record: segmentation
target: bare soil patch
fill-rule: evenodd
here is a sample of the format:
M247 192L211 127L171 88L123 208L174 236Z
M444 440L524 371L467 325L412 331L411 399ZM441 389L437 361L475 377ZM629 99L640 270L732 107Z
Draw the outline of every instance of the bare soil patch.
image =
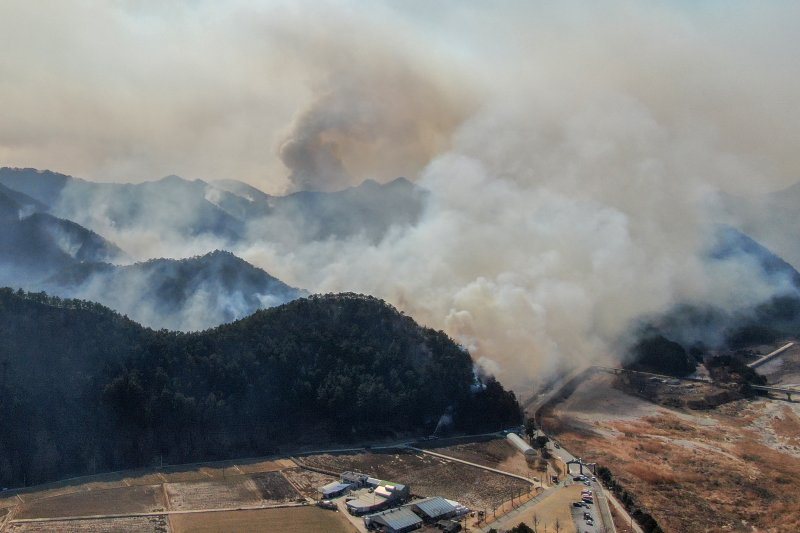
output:
M211 478L206 472L199 467L186 468L175 467L171 468L168 468L161 471L162 476L170 483L177 483L195 481L205 481Z
M299 489L301 494L306 497L316 499L320 497L317 489L327 484L337 480L335 477L313 471L300 468L291 468L283 471L283 474Z
M288 459L278 459L280 460L260 461L249 463L236 463L236 469L245 474L249 473L270 472L296 467L296 465L292 460Z
M170 483L165 485L166 492L168 497L171 510L186 510L215 509L233 507L244 505L255 505L261 501L260 492L253 480L242 477L227 480L180 483Z
M17 523L10 524L7 529L8 533L50 533L55 532L66 533L169 533L166 516L160 515L158 516L105 519L81 520Z
M429 445L420 447L439 453L478 464L530 478L541 476L535 468L535 463L528 463L525 456L504 438L497 438L480 442L464 443L441 447L436 447Z
M262 500L268 503L283 503L297 501L300 496L294 488L280 472L268 472L250 476L260 494Z
M198 513L171 516L170 520L174 533L226 533L234 531L243 531L255 533L356 533L356 529L339 513L310 506L302 507L226 512Z
M529 525L533 525L533 514L537 515L540 530L555 531L555 524L558 519L562 533L575 533L576 529L572 517L571 510L572 502L579 500L582 485L573 485L557 489L554 493L510 521L506 526L511 527L523 522ZM598 515L593 505L591 511L593 515Z
M89 490L63 495L39 499L20 505L15 518L44 518L61 517L150 512L157 512L165 509L160 486L137 486L103 490Z
M128 485L154 485L162 483L165 480L158 473L154 472L147 473L143 473L139 475L132 476L123 478L122 483Z

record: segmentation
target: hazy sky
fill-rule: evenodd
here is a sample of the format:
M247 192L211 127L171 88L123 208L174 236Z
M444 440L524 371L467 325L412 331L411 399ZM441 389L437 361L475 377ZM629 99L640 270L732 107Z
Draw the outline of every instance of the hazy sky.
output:
M522 100L559 99L543 112L564 113L558 106L578 108L600 93L624 95L675 128L705 129L708 140L733 153L746 152L760 162L751 179L783 184L793 181L798 167L798 63L796 59L799 6L796 2L557 2L382 2L210 1L4 0L0 5L0 102L0 162L5 165L48 168L98 180L142 181L172 174L209 179L230 178L245 180L271 192L305 188L333 189L370 177L383 181L402 174L414 179L427 163L450 146L454 132L480 109ZM533 122L548 118L530 114Z

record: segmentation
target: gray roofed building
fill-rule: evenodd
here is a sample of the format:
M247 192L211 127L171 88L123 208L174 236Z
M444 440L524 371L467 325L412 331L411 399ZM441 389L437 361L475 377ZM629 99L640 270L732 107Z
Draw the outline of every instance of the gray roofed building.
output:
M344 494L350 490L352 485L349 483L332 482L320 488L319 489L325 499L335 498Z
M444 498L440 497L433 497L413 502L410 506L428 522L433 522L454 516L457 512L457 507Z
M422 526L423 520L409 509L405 507L389 510L367 516L364 520L367 527L382 526L387 533L403 533L417 529Z
M368 479L370 479L368 475L360 473L348 471L341 474L340 477L341 482L353 484L357 487L363 487L368 485Z

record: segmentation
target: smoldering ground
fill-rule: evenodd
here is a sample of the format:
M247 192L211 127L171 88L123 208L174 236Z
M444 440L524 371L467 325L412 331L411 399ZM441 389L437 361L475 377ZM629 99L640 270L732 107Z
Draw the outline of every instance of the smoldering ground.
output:
M64 16L85 26L98 9L107 28L112 57L55 21L42 22L58 43L81 58L52 65L44 51L50 42L37 32L34 46L3 57L3 78L20 71L18 82L1 89L12 113L0 128L0 153L10 164L53 167L97 179L123 180L175 173L193 177L242 179L270 192L338 189L373 177L382 182L403 174L430 193L417 223L392 227L377 241L358 234L309 242L286 231L280 241L263 238L278 221L263 218L246 223L247 241L233 246L235 252L291 285L317 292L352 290L381 296L426 324L446 330L515 387L564 364L604 357L633 320L687 301L741 308L786 288L763 277L745 260L707 261L721 191L748 196L793 184L800 161L796 145L800 135L800 67L793 57L800 6L788 3L642 4L624 1L603 2L511 3L498 7L465 3L432 7L419 3L359 5L340 3L259 6L173 3L163 8L82 4ZM190 255L219 246L220 242L185 242L156 225L105 235L138 258ZM0 20L37 20L38 8L18 4ZM29 41L17 24L2 39Z

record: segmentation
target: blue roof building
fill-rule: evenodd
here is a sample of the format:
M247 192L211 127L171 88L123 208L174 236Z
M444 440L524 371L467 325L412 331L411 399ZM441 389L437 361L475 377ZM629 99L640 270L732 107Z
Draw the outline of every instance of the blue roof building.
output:
M347 493L353 486L349 483L332 482L318 489L322 495L324 499L329 499L338 497Z

